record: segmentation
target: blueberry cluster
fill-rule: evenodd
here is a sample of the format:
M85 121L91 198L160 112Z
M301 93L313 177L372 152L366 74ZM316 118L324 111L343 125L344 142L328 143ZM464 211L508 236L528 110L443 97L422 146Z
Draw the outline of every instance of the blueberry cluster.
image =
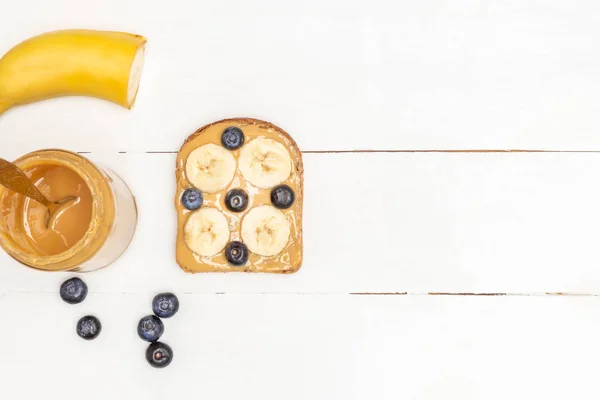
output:
M59 293L62 300L69 304L78 304L84 301L88 293L88 287L80 278L74 277L63 282L60 287ZM102 325L98 318L92 315L86 315L78 320L76 327L76 331L77 335L86 340L92 340L99 336L102 329Z
M171 347L165 343L158 341L164 332L164 325L161 318L169 318L176 314L179 308L179 302L177 297L171 293L160 293L154 297L152 304L153 314L142 317L138 323L137 330L138 336L143 340L151 342L146 351L146 359L151 366L158 368L163 368L167 366L171 363L173 356L173 352Z
M179 308L179 302L177 297L171 293L160 293L154 297L152 304L153 314L145 316L139 321L137 329L138 335L145 341L151 342L146 351L145 355L146 359L151 366L158 368L162 368L167 366L171 363L173 356L173 352L170 346L157 340L164 334L164 325L161 318L169 318L176 314ZM84 301L88 292L88 286L79 278L75 277L69 279L62 283L59 293L62 300L69 304L78 304ZM79 319L76 325L76 331L77 335L86 340L93 340L101 333L102 325L99 319L92 315L87 315Z
M225 247L225 256L229 263L234 266L242 266L248 262L249 250L244 243L237 241L232 241ZM271 191L270 198L273 205L280 209L287 209L291 207L295 199L295 195L293 189L287 185L280 185L275 187ZM247 193L241 189L232 189L227 192L224 200L225 206L232 212L243 212L248 207L249 197ZM245 141L245 137L243 131L237 127L228 127L223 132L221 136L221 142L224 147L229 150L236 150L242 147ZM203 196L199 189L193 188L188 188L183 193L181 197L181 202L183 207L191 211L199 209L203 203Z

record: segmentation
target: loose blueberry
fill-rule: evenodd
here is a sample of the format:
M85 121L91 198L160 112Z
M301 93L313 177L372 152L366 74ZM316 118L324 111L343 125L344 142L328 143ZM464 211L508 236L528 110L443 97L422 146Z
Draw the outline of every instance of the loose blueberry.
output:
M239 212L243 211L247 208L248 204L248 196L244 190L238 189L231 189L227 194L225 200L225 204L228 209L233 212Z
M198 190L194 188L189 188L184 191L181 198L181 202L184 207L189 210L195 210L201 207L203 203L203 198L202 193Z
M83 317L77 322L76 331L78 335L82 338L86 340L92 340L96 338L100 333L102 329L102 326L99 320L94 316L89 315Z
M154 342L149 345L145 352L146 359L150 365L156 368L163 368L167 366L171 363L173 356L173 352L170 346L164 343L160 342Z
M152 305L153 311L158 317L163 318L169 318L176 314L179 308L179 304L178 299L173 293L160 293L153 298Z
M221 139L222 145L226 148L230 150L235 150L241 147L244 143L245 138L243 133L241 129L232 126L225 129L222 134Z
M290 207L293 203L295 199L295 195L293 190L287 185L279 185L274 188L271 192L271 201L274 206L280 209L286 209Z
M62 283L60 290L60 297L66 302L70 304L77 304L82 302L86 298L88 291L87 285L79 278L75 277L69 279Z
M249 251L247 247L244 243L237 241L231 241L226 247L225 252L226 258L231 265L238 266L244 265L248 261Z
M140 338L149 342L154 342L158 340L164 332L164 326L161 320L157 316L153 315L149 315L144 317L139 321L137 329L138 334Z

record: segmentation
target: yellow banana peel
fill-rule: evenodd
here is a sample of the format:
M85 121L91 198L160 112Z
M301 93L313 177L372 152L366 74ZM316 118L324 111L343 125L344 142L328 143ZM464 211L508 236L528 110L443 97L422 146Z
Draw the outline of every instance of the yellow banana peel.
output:
M133 106L138 90L143 63L146 39L142 36L121 32L89 30L62 30L42 34L26 40L9 50L0 60L0 114L13 107L55 97L78 95L98 98L113 102L129 109Z

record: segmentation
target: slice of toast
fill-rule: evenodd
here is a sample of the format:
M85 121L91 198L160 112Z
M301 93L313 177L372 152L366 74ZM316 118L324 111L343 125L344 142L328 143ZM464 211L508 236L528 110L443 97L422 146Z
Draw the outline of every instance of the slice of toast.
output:
M190 273L203 272L228 272L233 271L279 273L294 273L301 267L303 255L302 229L303 179L302 155L293 139L282 129L268 122L246 118L235 118L214 122L199 129L187 138L177 155L175 206L178 218L176 249L176 261L183 270ZM235 132L240 137L240 129L243 134L242 143L227 141L231 132ZM239 190L246 194L239 209ZM185 197L194 192L196 197Z

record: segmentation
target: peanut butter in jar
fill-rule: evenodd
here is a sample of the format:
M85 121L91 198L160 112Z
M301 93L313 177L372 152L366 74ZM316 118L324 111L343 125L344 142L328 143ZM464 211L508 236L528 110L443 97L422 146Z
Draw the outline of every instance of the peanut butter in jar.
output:
M44 205L0 185L0 246L11 256L25 265L41 270L54 271L91 271L110 265L126 250L133 236L137 220L137 212L135 200L126 184L114 172L96 165L81 155L67 151L51 149L38 151L25 155L14 162L50 201L58 201L72 195L77 199L66 207L46 226L48 211Z

